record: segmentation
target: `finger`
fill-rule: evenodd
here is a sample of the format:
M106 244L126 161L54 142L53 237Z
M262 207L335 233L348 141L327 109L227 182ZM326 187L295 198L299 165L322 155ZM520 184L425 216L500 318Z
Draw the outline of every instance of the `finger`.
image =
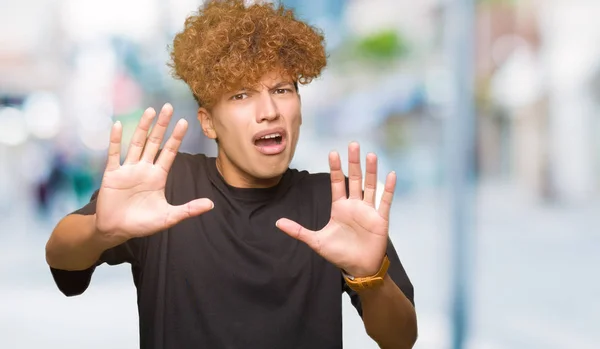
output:
M167 102L162 108L157 121L152 130L146 142L143 153L142 158L145 161L152 163L156 160L156 155L163 141L165 133L171 119L173 113L173 109L171 105Z
M169 171L176 156L183 139L187 130L188 125L186 119L180 119L175 126L173 131L170 137L165 144L155 164L158 166L162 167L165 172L169 172Z
M339 154L336 152L331 152L329 155L330 177L331 179L332 202L343 199L346 199L346 190L345 177L341 167L341 162Z
M122 126L120 121L116 121L111 129L110 137L110 141L108 149L108 156L106 168L109 171L118 169L120 166L121 138L122 140Z
M307 245L318 253L320 253L320 246L319 241L314 231L309 230L305 228L299 224L291 220L284 218L277 220L276 224L277 228L278 228L290 236L294 238L307 244Z
M392 172L387 175L385 184L384 191L382 195L378 211L381 217L388 221L389 221L389 216L393 197L396 183L396 172Z
M139 162L139 160L146 142L147 136L156 113L153 108L147 108L144 112L133 135L129 146L128 153L125 160L125 163L131 164Z
M214 208L214 204L211 200L206 198L193 200L185 204L175 206L171 206L164 224L167 225L163 228L168 228L173 226L186 219L200 215L213 209Z
M366 173L365 177L364 200L366 202L374 207L375 205L376 192L377 182L377 156L372 153L368 153L366 159Z
M362 173L360 161L360 145L356 142L352 142L348 147L348 158L349 166L348 170L349 184L349 199L362 199L362 188L363 190L362 181Z

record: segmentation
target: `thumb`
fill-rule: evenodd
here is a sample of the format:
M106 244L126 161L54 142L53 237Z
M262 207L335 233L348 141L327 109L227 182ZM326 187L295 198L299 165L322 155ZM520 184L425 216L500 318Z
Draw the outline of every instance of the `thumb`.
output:
M277 228L278 228L290 236L296 239L305 243L314 250L318 252L319 250L319 242L314 231L309 230L305 228L299 224L291 220L284 218L280 218L275 224Z
M214 204L211 200L206 198L199 199L193 200L185 204L175 206L171 206L167 221L167 225L172 226L176 224L185 219L200 215L214 208Z

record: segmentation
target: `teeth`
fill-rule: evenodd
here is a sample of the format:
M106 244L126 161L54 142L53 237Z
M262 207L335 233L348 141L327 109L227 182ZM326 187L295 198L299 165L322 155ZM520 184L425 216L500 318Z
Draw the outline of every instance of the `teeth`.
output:
M272 134L266 135L260 138L261 139L269 139L279 137L281 137L281 134L277 133Z

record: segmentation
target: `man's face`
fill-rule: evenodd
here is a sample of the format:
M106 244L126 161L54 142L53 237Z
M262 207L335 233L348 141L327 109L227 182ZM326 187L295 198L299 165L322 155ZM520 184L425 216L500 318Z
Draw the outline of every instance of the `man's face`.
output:
M220 171L230 185L241 187L260 187L274 185L288 167L293 157L298 140L301 121L301 108L300 98L292 80L276 72L272 72L264 76L256 87L251 87L225 94L210 111L200 107L198 114L205 134L210 138L217 138L219 147L218 163Z

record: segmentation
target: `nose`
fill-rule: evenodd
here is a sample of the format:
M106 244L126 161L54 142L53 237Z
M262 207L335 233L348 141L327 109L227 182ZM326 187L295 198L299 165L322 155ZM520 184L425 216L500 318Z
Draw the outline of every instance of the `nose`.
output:
M258 110L257 114L257 122L260 123L264 121L271 121L275 120L279 117L279 113L277 105L271 93L267 91L263 91L260 95L260 101Z

